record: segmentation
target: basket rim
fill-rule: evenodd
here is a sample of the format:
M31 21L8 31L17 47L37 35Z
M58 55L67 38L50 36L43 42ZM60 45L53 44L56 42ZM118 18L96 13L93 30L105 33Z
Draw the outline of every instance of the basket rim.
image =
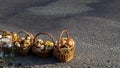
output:
M67 49L71 49L74 48L75 45L71 46L73 47L67 48L62 48L54 47L54 49L63 50Z
M25 34L30 36L30 38L32 34L33 36L33 34L24 30L22 30L17 33L19 35L21 33L25 33Z
M51 38L53 43L55 44L55 40L52 34L51 34L47 32L41 32L37 34L36 34L34 38L34 44L36 42L36 38L41 35L44 34L42 35L46 35Z
M69 32L65 29L63 30L62 31L59 36L57 46L60 46L61 44L61 39L64 33L66 33L67 38L70 38L70 36ZM76 45L74 43L73 46L69 48L57 48L60 49L70 49Z
M18 35L18 39L20 39L19 35L20 33L24 33L32 38L31 39L32 44L31 42L32 46L34 44L33 39L34 41L34 35L31 33L24 30L22 30L17 33ZM18 42L19 42L19 41L18 40Z
M39 50L41 49L35 46L31 47L34 48L38 49L36 50L37 52L35 53L42 53L47 52L52 50L54 49L49 49L42 51ZM34 52L33 49L32 51Z
M24 49L31 48L31 46L23 47L19 46L21 47L18 46L14 46L18 49Z

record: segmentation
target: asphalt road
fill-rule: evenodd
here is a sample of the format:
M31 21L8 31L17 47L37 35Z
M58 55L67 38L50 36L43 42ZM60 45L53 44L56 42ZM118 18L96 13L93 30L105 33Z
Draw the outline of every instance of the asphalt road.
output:
M24 57L16 57L14 64L21 63L24 65L29 65L33 67L34 68L120 68L120 18L120 0L0 0L0 29L5 29L10 31L14 31L18 32L20 30L25 30L31 32L35 34L39 32L48 32L53 34L56 40L57 40L61 30L65 28L69 31L71 37L75 40L76 44L76 49L74 59L67 63L60 63L53 57L48 58L44 59L36 58L37 57L31 55Z

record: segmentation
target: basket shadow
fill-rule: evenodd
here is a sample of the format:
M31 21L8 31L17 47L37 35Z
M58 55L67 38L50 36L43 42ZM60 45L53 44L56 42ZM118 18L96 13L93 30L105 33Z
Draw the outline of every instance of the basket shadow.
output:
M37 57L37 56L33 54L28 54L30 55L24 56L16 55L15 59L11 62L16 66L18 66L18 64L21 64L23 66L29 66L42 65L50 64L54 64L58 63L57 59L52 55L50 57L44 58Z

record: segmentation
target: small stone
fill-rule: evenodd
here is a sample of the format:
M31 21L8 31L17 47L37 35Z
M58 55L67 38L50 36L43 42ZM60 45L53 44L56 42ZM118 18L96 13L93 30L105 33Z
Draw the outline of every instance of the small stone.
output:
M89 65L88 68L91 68Z
M17 64L18 67L23 65L20 63Z
M8 63L8 66L12 66L14 64L12 63Z
M99 65L96 66L99 67Z
M108 62L110 62L110 60L105 61Z

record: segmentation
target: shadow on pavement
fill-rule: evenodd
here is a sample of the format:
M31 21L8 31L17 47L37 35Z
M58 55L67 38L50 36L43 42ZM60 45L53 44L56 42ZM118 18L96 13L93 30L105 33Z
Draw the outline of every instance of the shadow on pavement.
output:
M40 58L34 55L30 55L24 56L17 55L13 61L12 62L15 66L19 66L17 65L20 64L23 66L30 66L43 65L49 65L59 63L56 58L52 56L45 58Z
M112 10L118 8L113 6L117 4L118 3L114 1L116 0L99 0L99 2L95 3L91 3L87 5L92 8L94 9L86 12L81 13L80 16L86 16L99 17L105 18L106 17L109 15L113 16L111 15L113 14L115 10Z

